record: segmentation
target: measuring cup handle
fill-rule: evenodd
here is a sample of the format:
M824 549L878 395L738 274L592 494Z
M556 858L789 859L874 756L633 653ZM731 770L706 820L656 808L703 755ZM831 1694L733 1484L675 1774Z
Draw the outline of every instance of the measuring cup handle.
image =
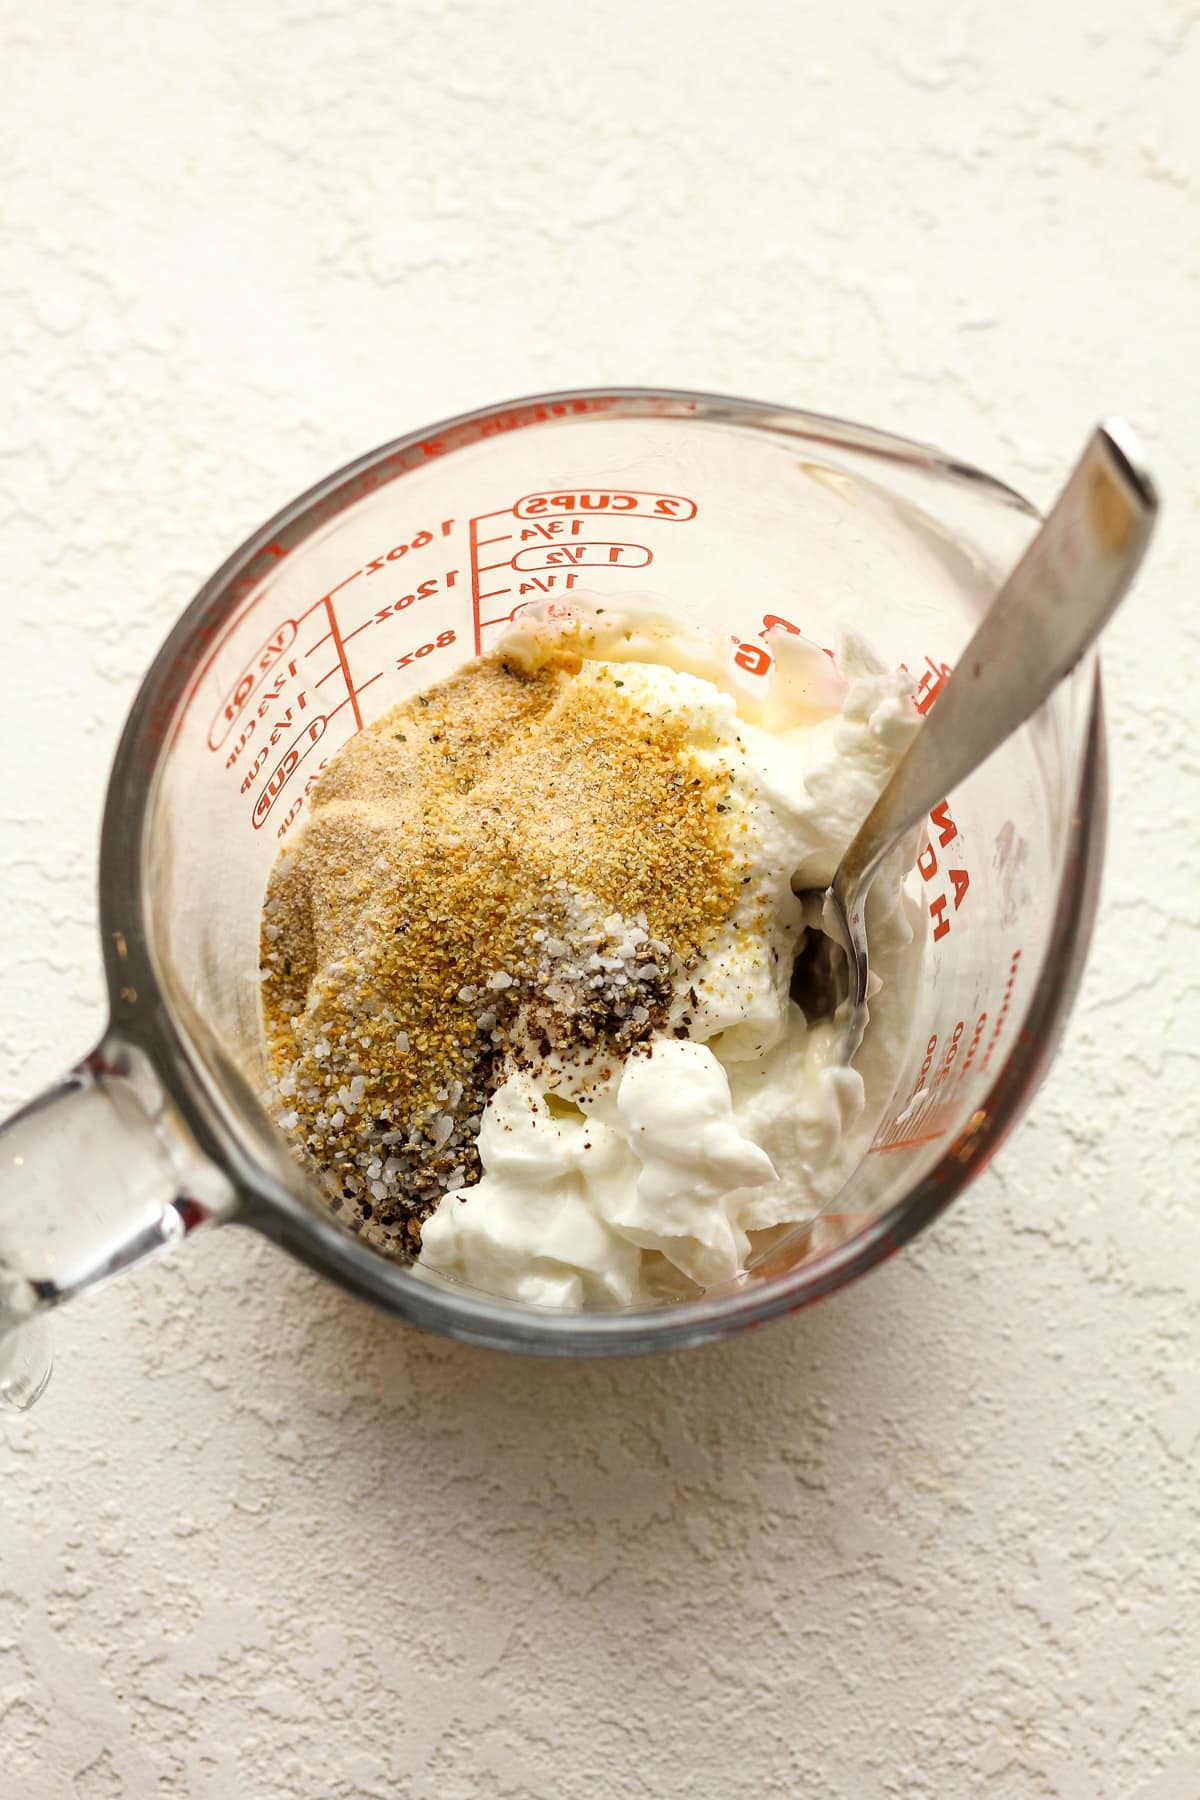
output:
M44 1314L232 1210L233 1191L228 1182L192 1145L142 1051L111 1034L63 1079L0 1126L0 1401L21 1408L31 1406L43 1389L52 1366Z

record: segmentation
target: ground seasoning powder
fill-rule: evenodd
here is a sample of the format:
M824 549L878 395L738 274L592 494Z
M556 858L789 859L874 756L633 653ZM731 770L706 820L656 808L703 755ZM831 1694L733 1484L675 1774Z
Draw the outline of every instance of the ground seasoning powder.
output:
M666 709L645 710L625 693L621 667L560 656L530 674L495 655L481 659L393 710L346 744L313 791L308 826L273 871L264 908L261 947L264 1019L275 1113L303 1160L322 1174L333 1212L379 1248L407 1259L419 1249L420 1226L446 1191L478 1180L477 1134L487 1099L513 1069L527 1068L552 1089L564 1064L605 1068L664 1028L686 1036L688 976L733 918L744 871L727 802L729 774L696 756L693 725Z

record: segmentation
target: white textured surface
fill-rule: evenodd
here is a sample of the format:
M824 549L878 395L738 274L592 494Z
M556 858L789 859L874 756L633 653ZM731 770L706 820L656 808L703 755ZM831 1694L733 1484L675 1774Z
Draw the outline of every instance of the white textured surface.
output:
M23 1800L524 1795L1111 1796L1187 1800L1200 1793L1198 1528L1200 1220L1194 1139L1200 1005L1196 570L1200 562L1200 13L1194 0L877 8L664 1L650 7L172 3L9 0L4 9L1 533L5 651L0 818L6 934L0 1100L14 1103L90 1043L103 1017L93 906L94 848L108 756L139 671L198 581L270 510L353 452L461 407L534 388L620 379L745 391L866 418L945 443L1044 497L1099 409L1125 410L1142 431L1169 505L1147 575L1108 643L1115 815L1102 927L1073 1032L1034 1113L967 1201L913 1251L821 1309L722 1348L656 1363L556 1368L471 1353L393 1327L232 1231L82 1304L58 1323L58 1373L35 1413L0 1424L0 1792Z

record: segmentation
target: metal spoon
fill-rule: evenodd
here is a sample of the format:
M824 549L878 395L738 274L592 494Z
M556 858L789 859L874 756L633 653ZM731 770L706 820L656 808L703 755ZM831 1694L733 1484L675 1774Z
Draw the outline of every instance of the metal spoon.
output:
M1097 427L1060 495L1008 579L999 590L917 734L843 856L824 899L824 919L831 936L841 937L848 954L850 981L842 1056L848 1063L859 1049L868 1019L869 952L864 920L866 894L884 858L902 838L1035 712L1090 647L1131 584L1153 532L1159 502L1133 433L1121 421L1111 420Z

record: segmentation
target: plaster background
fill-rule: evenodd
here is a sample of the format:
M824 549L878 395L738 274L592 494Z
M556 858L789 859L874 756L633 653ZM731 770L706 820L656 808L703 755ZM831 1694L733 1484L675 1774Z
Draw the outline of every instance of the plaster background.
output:
M555 1369L467 1351L392 1327L238 1232L219 1233L62 1316L55 1378L35 1412L0 1423L0 1793L28 1800L275 1800L573 1795L1074 1796L1185 1800L1200 1794L1199 1229L1194 1139L1200 1055L1197 562L1200 557L1200 8L1192 1L846 6L703 0L507 8L475 3L4 1L0 296L0 721L3 948L0 1104L16 1104L91 1043L104 1017L94 918L95 845L108 760L137 677L201 578L282 501L369 444L490 398L616 380L743 391L869 420L950 446L1046 500L1096 415L1123 410L1142 433L1168 509L1140 587L1107 638L1114 816L1101 927L1070 1038L1030 1117L965 1202L914 1249L829 1305L740 1341L678 1360Z

